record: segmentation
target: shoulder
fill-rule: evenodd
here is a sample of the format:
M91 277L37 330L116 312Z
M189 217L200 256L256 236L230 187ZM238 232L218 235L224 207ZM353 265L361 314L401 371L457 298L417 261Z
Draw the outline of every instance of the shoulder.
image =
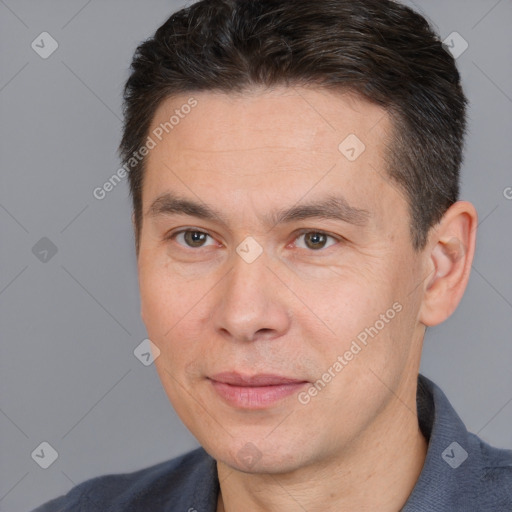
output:
M67 494L44 504L32 512L69 512L73 511L94 512L101 510L112 512L153 510L154 512L168 510L169 504L181 503L184 510L193 509L201 502L209 502L216 498L217 490L217 481L215 461L201 448L173 459L130 473L104 475L90 479L76 486ZM202 489L202 495L198 496L197 487Z
M466 511L481 510L497 512L512 512L512 451L491 446L479 436L468 431L446 396L438 386L424 376L419 375L417 400L419 425L428 442L428 450L422 471L403 512L412 512L419 509L442 511Z
M496 448L490 445L474 434L469 434L473 451L479 464L477 468L478 474L479 489L476 493L481 503L482 510L508 511L512 511L512 450Z

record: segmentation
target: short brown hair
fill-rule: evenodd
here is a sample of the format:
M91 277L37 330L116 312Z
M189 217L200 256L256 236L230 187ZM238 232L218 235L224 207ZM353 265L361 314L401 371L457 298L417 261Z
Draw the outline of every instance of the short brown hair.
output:
M145 142L156 110L164 100L177 94L197 91L242 92L253 86L263 87L309 85L343 91L351 91L385 108L391 117L395 133L386 158L388 176L406 195L410 208L412 244L418 251L424 247L431 227L438 223L447 208L458 199L460 169L466 125L466 101L454 60L425 19L408 7L390 0L202 0L173 14L156 32L154 36L141 44L136 50L124 92L124 131L119 150L124 166ZM134 213L137 253L142 225L142 192L145 158L129 169L129 181Z

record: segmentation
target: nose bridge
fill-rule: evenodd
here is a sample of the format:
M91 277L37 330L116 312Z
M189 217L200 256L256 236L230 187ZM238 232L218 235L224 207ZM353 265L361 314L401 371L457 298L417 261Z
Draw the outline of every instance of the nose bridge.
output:
M260 299L268 289L266 283L269 271L267 268L268 260L267 256L261 256L254 261L248 262L238 255L233 258L233 269L228 280L228 288L227 293L235 299L238 304L250 303L261 307Z
M256 257L256 249L252 242L241 243L237 249L237 254L233 254L233 264L232 269L226 277L217 303L215 316L216 328L239 340L251 340L265 332L268 337L270 332L274 336L282 334L287 328L289 319L286 306L283 302L283 297L275 283L276 279L272 272L267 268L269 258L261 250Z

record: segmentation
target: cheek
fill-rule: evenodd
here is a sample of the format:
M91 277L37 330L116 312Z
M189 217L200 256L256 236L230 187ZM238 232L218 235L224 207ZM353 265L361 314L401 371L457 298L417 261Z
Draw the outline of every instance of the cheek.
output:
M165 377L163 370L165 369L173 375L185 375L190 362L202 358L200 351L204 349L201 339L204 335L205 330L204 319L210 306L206 294L209 287L198 281L189 282L165 269L159 269L155 266L145 265L139 271L139 283L141 299L141 313L149 338L160 350L160 357L155 361L161 377ZM166 380L169 386L173 385L172 381L167 376Z
M341 340L347 340L375 323L379 319L379 315L385 313L397 299L392 280L381 276L384 274L373 269L366 271L348 267L336 269L336 273L332 272L328 278L324 277L314 282L310 280L300 282L296 281L297 294L310 311L310 318L308 325L312 323L313 313L322 324L329 339L333 336Z
M139 265L139 285L141 301L141 315L149 334L151 334L157 338L167 338L187 315L199 299L195 299L201 292L202 287L199 282L193 281L187 282L180 276L164 265L160 265L156 261Z
M143 272L139 274L139 282L141 301L141 315L149 335L154 337L155 340L163 338L175 322L173 312L174 310L172 296L173 293L161 279L157 279L155 275L149 272Z
M396 373L397 369L405 364L410 348L411 338L413 333L410 307L405 307L407 299L397 273L387 272L383 269L377 272L346 272L334 280L324 281L321 291L311 292L313 288L303 287L298 295L302 295L321 322L305 309L297 320L308 331L308 338L312 340L309 350L313 357L322 367L317 370L345 375L337 381L344 386L361 386L361 376L368 374L368 384L374 379L370 372L369 368L384 375ZM337 363L338 372L333 366ZM340 364L339 355L343 359Z

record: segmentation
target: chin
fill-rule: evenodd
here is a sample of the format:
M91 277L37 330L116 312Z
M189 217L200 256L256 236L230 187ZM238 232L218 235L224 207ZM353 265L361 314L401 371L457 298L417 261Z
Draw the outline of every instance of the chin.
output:
M217 461L235 470L250 474L282 474L294 472L308 463L311 453L304 453L304 447L305 443L300 442L294 443L296 446L290 445L289 441L282 439L280 446L276 446L277 439L271 442L263 440L259 442L253 442L248 439L245 441L240 440L237 442L223 448L217 444L213 450L207 450Z

